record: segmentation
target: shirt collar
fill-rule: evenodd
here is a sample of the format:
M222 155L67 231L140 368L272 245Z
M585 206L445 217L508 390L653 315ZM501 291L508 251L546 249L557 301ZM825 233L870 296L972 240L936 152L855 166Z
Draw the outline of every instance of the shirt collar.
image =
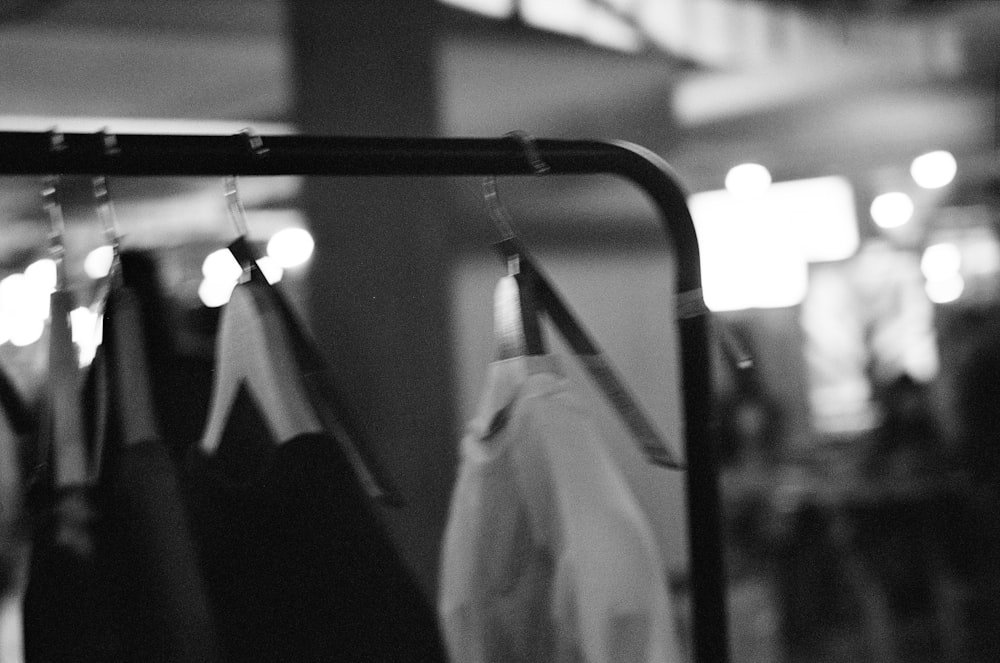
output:
M552 374L558 377L565 377L561 357L551 354L544 355L524 355L496 361L490 364L485 382L485 388L476 413L469 425L469 432L481 439L489 434L492 424L498 413L512 403L529 376L537 374Z

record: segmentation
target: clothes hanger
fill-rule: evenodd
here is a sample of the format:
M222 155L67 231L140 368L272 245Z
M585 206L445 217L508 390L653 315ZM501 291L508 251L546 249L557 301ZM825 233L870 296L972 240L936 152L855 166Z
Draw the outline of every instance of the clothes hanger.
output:
M542 355L546 353L540 320L543 311L539 308L535 291L536 283L535 273L530 262L522 262L520 245L515 235L511 234L495 245L506 262L508 274L500 278L496 286L494 296L494 333L498 348L498 358L503 359L519 356ZM495 195L495 182L488 178L484 183L484 190L492 188L493 193L486 195L492 214L502 216L506 214Z
M91 485L93 477L90 469L89 454L85 439L79 397L79 361L72 337L70 314L75 305L73 294L67 289L64 246L65 222L59 197L59 176L46 177L42 194L44 207L50 220L50 255L56 266L56 286L50 297L50 320L48 358L48 394L49 400L48 427L53 479L56 488ZM53 152L60 152L66 148L63 136L55 131L50 131L50 145Z
M512 218L499 197L496 177L491 175L482 180L482 192L489 213L502 238L495 246L505 260L508 274L498 281L494 295L494 332L500 359L528 355L544 355L546 351L540 321L542 311L538 306L535 290L536 278L530 261L522 264L521 255L523 250L515 232ZM536 175L547 173L550 167L539 157L532 138L523 132L512 132L506 135L520 140Z
M604 353L555 290L548 279L540 270L514 232L509 215L496 194L495 178L487 177L484 181L484 192L493 221L504 238L498 246L505 256L517 255L519 273L527 274L526 279L530 279L530 287L526 288L536 299L535 307L545 313L581 362L585 370L605 397L650 462L673 469L683 469L685 465L678 451L664 439ZM526 156L537 174L543 174L548 169L540 167L544 164L533 138L526 133L518 131L505 134L519 141Z
M152 403L152 393L141 302L134 290L128 286L128 275L124 273L120 253L120 237L117 218L106 176L97 176L92 181L94 197L107 240L112 249L112 264L106 281L107 293L104 300L103 337L102 341L109 398L104 402L113 406L107 414L114 413L118 422L121 443L128 446L142 442L159 439L155 409ZM113 156L117 153L117 145L114 135L101 131L102 139L106 155ZM104 448L102 435L98 444L98 450Z
M272 435L277 441L285 441L304 434L323 432L323 428L303 386L297 376L298 368L291 350L291 340L279 312L267 298L253 292L263 287L259 282L263 277L250 249L245 211L238 194L237 177L231 176L225 179L225 196L230 216L238 232L238 238L229 248L243 268L243 275L222 313L218 335L212 400L201 448L205 453L214 453L221 442L233 403L240 389L246 386L257 400Z
M280 293L269 284L258 266L249 240L245 209L239 196L237 178L231 175L224 180L227 209L239 235L228 248L243 268L243 274L223 312L217 337L215 376L208 419L201 443L202 452L213 454L218 450L235 400L241 389L246 388L254 398L273 438L280 443L302 435L327 432L333 436L351 464L357 478L370 497L392 506L402 505L398 491L372 455L356 443L334 411L330 399L334 393L325 364L315 346ZM243 135L256 155L263 156L267 152L256 136L244 129Z
M522 309L521 290L515 276L520 270L515 259L508 261L508 274L499 279L494 290L494 333L497 346L497 359L502 360L527 355L527 350L524 323L524 314Z

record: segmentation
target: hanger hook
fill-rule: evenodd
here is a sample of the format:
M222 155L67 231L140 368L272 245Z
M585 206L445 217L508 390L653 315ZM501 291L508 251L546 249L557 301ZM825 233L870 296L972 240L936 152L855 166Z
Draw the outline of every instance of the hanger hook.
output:
M68 149L65 136L62 132L58 131L57 127L53 127L48 131L49 141L49 148L51 153L56 154L63 152Z
M111 194L107 176L99 175L92 179L93 194L97 205L97 211L103 227L106 241L112 247L112 263L109 275L113 277L119 276L120 258L120 235L118 231L117 217ZM121 153L116 136L105 129L99 130L104 156L111 158Z
M103 152L106 157L111 157L120 155L122 151L118 143L117 136L113 133L109 132L107 126L98 132L101 139Z
M515 139L519 142L530 165L535 175L542 175L548 173L551 169L548 163L544 160L538 147L537 142L534 136L527 132L522 130L515 130L505 134L504 136Z
M512 218L506 207L500 199L498 191L497 179L496 175L487 175L482 182L482 189L484 200L494 224L500 233L503 241L513 240L517 237ZM517 140L521 146L525 156L535 175L542 175L550 171L550 167L541 156L534 137L525 131L518 130L507 133L503 136Z
M238 177L234 175L225 177L224 184L225 196L229 213L238 233L242 237L247 237L249 233L246 211L239 194L238 183ZM246 146L252 156L259 158L265 157L270 150L263 144L263 139L250 128L245 128L235 135L241 140L241 144Z
M49 253L56 266L56 288L61 291L65 286L66 281L65 268L65 246L64 242L65 230L65 221L59 196L59 188L61 181L60 175L50 175L45 177L41 194L44 208L48 215L50 224L49 245ZM57 154L67 149L64 135L55 128L49 130L49 149L52 154Z
M230 217L234 225L239 236L244 237L248 236L249 232L246 216L245 208L240 197L238 187L238 177L234 175L224 177L224 192Z
M247 146L254 157L265 157L269 152L269 148L264 145L263 138L250 127L241 129L238 135L244 138Z

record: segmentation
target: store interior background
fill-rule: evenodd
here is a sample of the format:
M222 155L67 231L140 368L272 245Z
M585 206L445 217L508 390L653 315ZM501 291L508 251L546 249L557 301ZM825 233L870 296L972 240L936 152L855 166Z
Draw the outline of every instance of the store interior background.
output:
M401 136L499 136L516 129L544 138L622 139L644 146L668 161L688 191L706 255L706 294L721 331L715 362L733 660L997 661L998 574L987 561L998 553L997 426L1000 278L1000 5L989 1L877 0L642 0L436 1L182 0L4 0L0 4L0 130L135 133L288 133ZM366 441L384 458L408 501L405 509L385 515L430 595L461 434L493 353L492 288L504 269L490 245L496 239L476 179L240 178L252 238L262 246L280 229L307 228L316 242L310 261L285 270L282 285L320 342ZM650 202L617 178L502 178L499 187L526 242L670 439L679 440L671 258ZM112 178L122 248L152 255L175 318L174 342L192 354L211 356L213 309L199 299L205 257L234 238L219 178ZM605 407L599 416L661 541L683 621L686 584L682 476L644 464ZM20 273L47 254L49 226L40 202L41 178L0 178L0 277ZM105 243L86 178L64 178L67 265L81 308L91 304L95 281L86 271L87 255ZM0 344L0 362L28 398L37 398L44 384L44 341ZM921 188L909 172L914 157L947 149L958 163L955 178L941 188ZM766 166L774 183L770 191L743 198L721 192L731 168L747 162ZM907 223L875 223L871 203L884 193L906 193L913 207ZM737 368L736 344L754 356L753 368ZM566 361L583 389L587 382L571 359Z

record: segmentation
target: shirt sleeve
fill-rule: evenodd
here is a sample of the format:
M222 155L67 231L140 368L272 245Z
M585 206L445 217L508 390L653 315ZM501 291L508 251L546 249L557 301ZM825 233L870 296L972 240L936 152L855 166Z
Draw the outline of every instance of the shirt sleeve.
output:
M567 391L526 399L519 420L520 436L517 477L536 531L550 539L556 564L550 608L558 642L556 649L567 656L557 660L617 663L681 661L660 554L647 521L619 470L609 455L583 403Z
M484 466L465 457L454 489L442 549L442 560L438 603L439 619L451 660L457 663L525 663L546 660L542 641L546 638L545 600L551 571L544 554L537 547L509 466L503 461Z

